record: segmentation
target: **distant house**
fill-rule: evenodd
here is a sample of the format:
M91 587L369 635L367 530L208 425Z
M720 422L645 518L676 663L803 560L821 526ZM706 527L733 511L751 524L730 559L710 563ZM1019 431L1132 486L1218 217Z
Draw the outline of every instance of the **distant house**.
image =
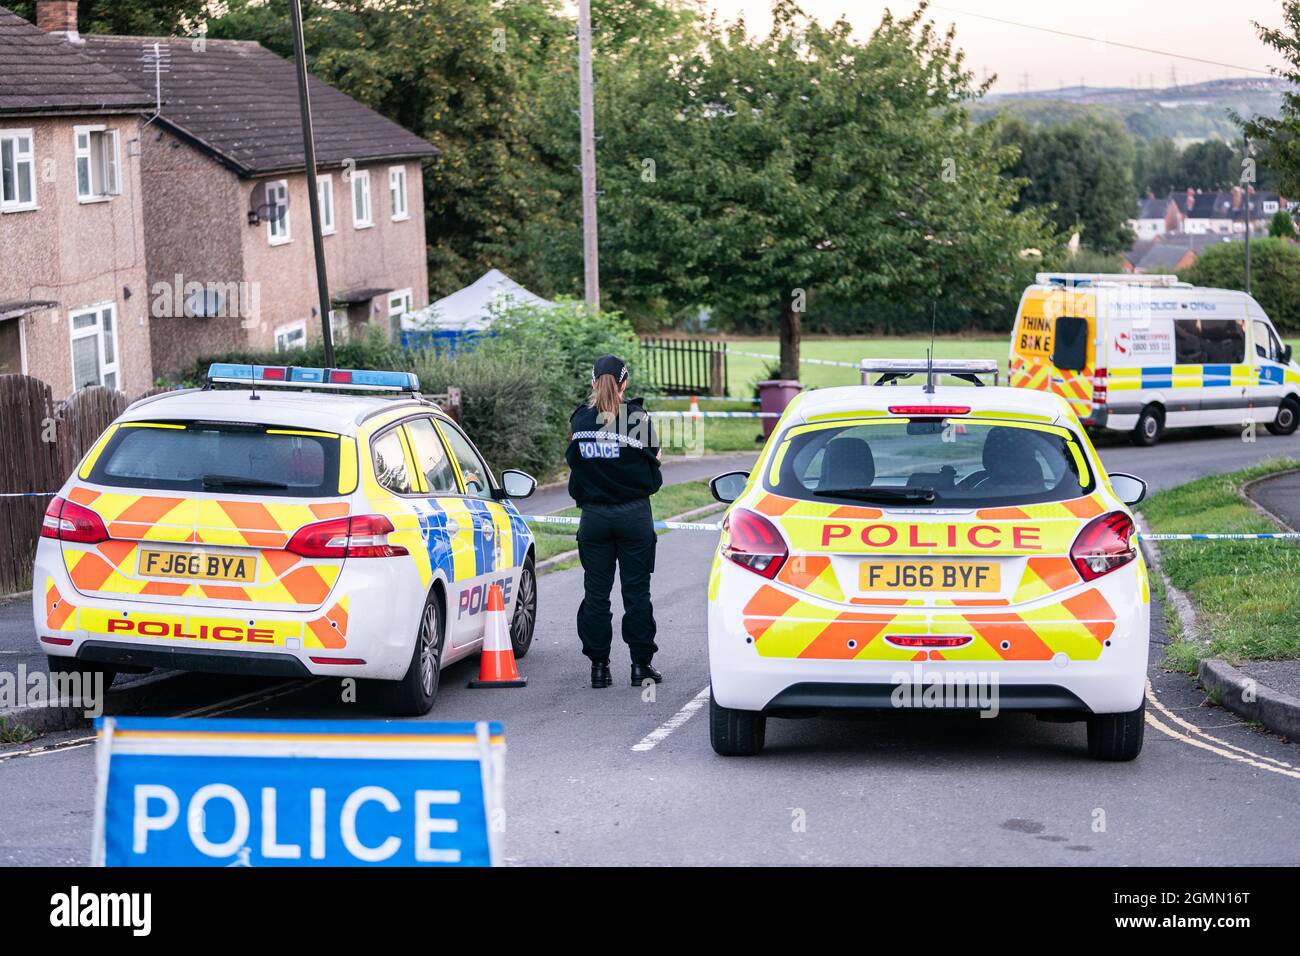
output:
M1181 231L1183 215L1178 205L1171 196L1160 198L1149 196L1138 201L1137 217L1129 222L1139 241L1148 240Z
M153 385L140 161L141 113L151 99L120 75L88 57L68 40L76 23L57 17L68 4L41 4L44 31L0 7L0 373L28 373L47 382L58 399L85 385L103 385L139 394Z
M1173 273L1192 267L1207 246L1222 242L1235 241L1233 237L1212 234L1206 235L1173 234L1153 239L1138 240L1130 250L1122 254L1122 268L1127 273Z
M1235 186L1229 191L1198 192L1189 188L1183 194L1171 193L1183 217L1181 231L1193 235L1225 235L1244 234L1246 230L1246 192L1241 186ZM1253 234L1266 233L1269 219L1285 204L1277 193L1255 191L1253 186L1250 191L1250 227Z

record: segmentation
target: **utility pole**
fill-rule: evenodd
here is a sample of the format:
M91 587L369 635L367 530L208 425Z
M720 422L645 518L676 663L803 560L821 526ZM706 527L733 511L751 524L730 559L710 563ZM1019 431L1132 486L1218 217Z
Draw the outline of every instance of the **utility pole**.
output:
M585 300L589 311L597 312L600 306L597 228L593 61L590 0L579 0L579 16L578 20L582 196Z
M299 101L308 191L308 204L310 209L321 324L326 368L334 367L334 350L329 317L330 303L319 206L313 126L311 117L307 67L300 0L291 0L290 5L296 61Z
M1251 295L1251 272L1250 249L1251 223L1251 189L1254 180L1253 171L1250 167L1250 140L1247 133L1243 138L1244 145L1243 160L1243 179L1245 179L1245 212L1244 289L1247 295Z

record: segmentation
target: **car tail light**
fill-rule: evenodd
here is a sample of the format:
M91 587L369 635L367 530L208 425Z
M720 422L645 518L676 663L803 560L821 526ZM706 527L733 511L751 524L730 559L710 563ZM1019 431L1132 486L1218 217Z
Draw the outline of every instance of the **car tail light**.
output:
M897 406L889 406L888 410L892 415L935 417L968 414L971 410L969 406L951 405L899 405Z
M972 642L972 637L967 635L946 636L924 635L896 635L890 634L885 636L886 641L897 646L913 648L960 647Z
M287 551L305 557L328 558L355 558L403 556L409 553L405 547L388 543L386 536L396 530L390 519L382 515L363 515L346 518L331 519L304 526L295 533L286 547Z
M80 505L56 496L47 508L43 519L40 533L42 537L78 543L95 544L108 540L109 536L103 521L97 513Z
M729 540L722 550L724 557L766 578L774 578L788 557L788 548L784 539L774 524L760 514L744 509L736 509L725 519L724 526L729 533Z
M1093 386L1092 401L1094 405L1103 405L1107 404L1108 394L1108 386L1107 369L1100 368L1095 371L1093 382Z
M1070 557L1077 570L1085 581L1093 580L1133 561L1136 556L1136 550L1132 541L1134 526L1129 516L1122 512L1112 512L1094 519L1082 529L1071 548Z

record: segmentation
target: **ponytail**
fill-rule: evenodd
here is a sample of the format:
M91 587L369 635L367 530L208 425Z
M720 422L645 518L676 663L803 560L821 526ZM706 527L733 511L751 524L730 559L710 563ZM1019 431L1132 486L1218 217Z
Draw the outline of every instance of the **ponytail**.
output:
M621 388L615 377L611 374L605 374L599 376L594 380L590 394L586 402L587 406L598 410L598 418L602 424L607 424L617 419L621 398Z

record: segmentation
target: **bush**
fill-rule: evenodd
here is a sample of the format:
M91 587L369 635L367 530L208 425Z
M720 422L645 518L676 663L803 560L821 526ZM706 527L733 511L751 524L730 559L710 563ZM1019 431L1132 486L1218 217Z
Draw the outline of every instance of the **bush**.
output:
M441 356L432 352L412 353L412 370L418 374L422 389L431 394L445 393L451 385L462 390L462 424L496 473L505 468L520 468L542 478L556 470L558 462L555 447L539 439L539 423L546 422L550 410L544 398L545 388L543 368L523 357L478 349L461 352L454 356Z
M1285 239L1269 238L1251 242L1252 294L1280 331L1291 334L1300 333L1300 248ZM1235 241L1213 245L1205 249L1195 264L1179 277L1198 286L1244 290L1244 243Z
M615 353L630 365L632 394L638 394L637 373L641 366L639 341L631 326L617 313L605 312L593 317L582 303L564 300L558 307L547 309L522 305L503 311L493 325L493 336L481 342L474 351L482 355L522 362L540 372L540 386L532 404L537 413L531 420L531 434L539 446L539 457L552 463L543 473L559 468L568 441L568 417L589 394L592 363L602 354Z

